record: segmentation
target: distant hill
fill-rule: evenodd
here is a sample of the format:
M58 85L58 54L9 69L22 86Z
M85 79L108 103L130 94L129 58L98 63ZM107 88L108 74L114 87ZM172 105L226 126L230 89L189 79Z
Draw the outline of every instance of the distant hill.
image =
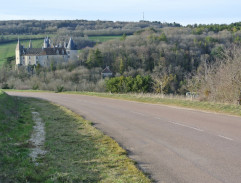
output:
M85 35L90 36L103 35L108 36L113 35L132 34L136 31L145 28L151 27L155 28L172 27L179 27L182 25L175 23L167 23L143 21L137 22L125 22L117 21L119 22L107 21L102 21L96 20L98 21L76 20L48 20L50 21L44 20L12 20L10 21L0 21L0 34L6 35L13 34L44 34L62 34L66 35L67 34L75 36L83 36Z

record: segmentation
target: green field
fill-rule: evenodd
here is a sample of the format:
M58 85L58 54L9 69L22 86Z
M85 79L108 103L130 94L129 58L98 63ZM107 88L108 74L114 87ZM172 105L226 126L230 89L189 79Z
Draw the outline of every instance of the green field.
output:
M55 105L49 102L37 99L12 97L0 91L0 169L0 182L83 182L101 182L106 183L110 182L123 183L127 182L136 183L150 183L151 181L136 167L134 162L127 157L126 151L119 146L115 141L92 126L90 122L85 120L76 114L63 107ZM38 112L42 120L45 124L45 138L44 149L47 153L38 157L34 163L29 154L34 146L29 140L32 132L34 123L31 112Z
M6 61L7 57L10 57L15 56L15 48L16 50L17 40L16 42L6 43L0 44L0 66ZM32 44L34 48L41 48L43 43L43 40L41 39L39 40L32 40ZM25 46L23 47L28 47L29 41L27 40L25 41L21 41L20 39L20 43Z
M123 36L89 36L88 38L93 41L98 42L105 42L110 40L117 39L121 38Z

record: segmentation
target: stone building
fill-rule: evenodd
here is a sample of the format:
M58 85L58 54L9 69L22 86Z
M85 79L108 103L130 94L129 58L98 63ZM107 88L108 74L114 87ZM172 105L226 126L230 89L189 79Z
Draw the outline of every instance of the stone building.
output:
M109 67L110 66L106 66L106 67L101 73L102 78L108 77L112 77L112 73L113 74Z
M30 40L28 48L25 48L21 45L19 39L18 41L15 52L16 61L16 65L19 66L23 65L24 66L35 65L39 65L38 64L44 67L48 67L51 63L66 62L77 59L78 51L71 37L67 45L65 43L63 46L60 44L56 46L51 45L51 41L47 36L44 40L43 47L41 48L34 48L33 49L31 40Z

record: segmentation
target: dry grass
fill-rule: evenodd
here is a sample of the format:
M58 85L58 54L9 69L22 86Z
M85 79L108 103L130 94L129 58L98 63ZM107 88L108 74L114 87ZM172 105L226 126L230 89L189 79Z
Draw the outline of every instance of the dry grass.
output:
M52 172L49 180L53 181L62 182L66 181L68 182L72 181L77 182L151 182L141 171L136 168L133 161L126 156L126 151L124 150L112 139L93 127L90 122L85 120L76 114L66 109L66 108L50 104L48 102L36 100L33 106L39 112L46 124L46 149L48 152L44 158L38 161L44 165L49 165L45 168L48 172Z

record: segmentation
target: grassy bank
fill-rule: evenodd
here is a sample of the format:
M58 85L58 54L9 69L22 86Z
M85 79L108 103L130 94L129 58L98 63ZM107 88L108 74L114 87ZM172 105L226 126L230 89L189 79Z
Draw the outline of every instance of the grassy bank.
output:
M0 91L0 182L26 182L29 178L29 176L34 177L38 177L38 174L35 170L32 162L28 155L29 153L29 147L28 140L30 136L32 129L33 124L32 117L29 105L25 103L22 103L20 99L11 97Z
M0 160L0 182L91 182L151 182L142 172L137 169L133 161L126 157L126 152L116 142L93 127L90 122L85 120L79 116L65 108L51 104L45 101L34 99L18 98L10 97L2 92L0 95L0 131L1 135ZM33 122L31 116L31 111L36 111L40 113L40 116L45 123L46 133L46 139L44 148L47 152L44 156L37 159L39 165L36 167L29 157L30 145L28 142L32 130ZM10 121L9 116L13 116ZM6 108L3 107L7 104Z

